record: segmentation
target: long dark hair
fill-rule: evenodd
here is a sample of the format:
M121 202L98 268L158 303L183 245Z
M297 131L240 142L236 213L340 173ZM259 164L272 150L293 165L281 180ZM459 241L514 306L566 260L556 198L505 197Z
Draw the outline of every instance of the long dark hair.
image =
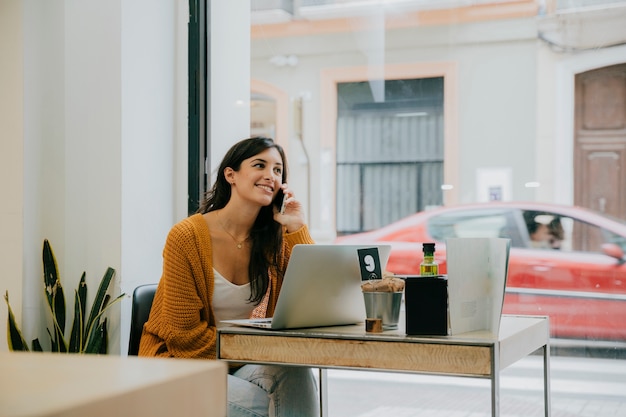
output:
M273 219L273 206L280 207L283 195L281 189L270 206L262 207L254 223L249 237L252 244L248 273L250 278L251 290L249 301L258 304L263 298L269 286L269 273L272 269L276 275L281 273L278 268L280 256L282 255L282 226ZM223 208L231 198L231 186L225 177L224 170L229 167L236 171L240 170L242 162L270 148L275 148L279 153L283 161L282 183L287 183L287 162L283 148L270 138L262 137L252 137L240 141L231 147L220 164L217 174L217 178L211 189L207 192L197 212L202 214Z

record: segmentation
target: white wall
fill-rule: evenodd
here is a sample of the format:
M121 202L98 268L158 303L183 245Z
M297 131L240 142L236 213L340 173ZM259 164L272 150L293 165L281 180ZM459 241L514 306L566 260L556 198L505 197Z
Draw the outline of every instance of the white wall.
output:
M0 210L0 260L3 266L2 291L9 289L13 306L28 341L38 336L47 345L42 284L41 248L44 237L50 240L56 255L68 306L68 316L72 318L73 293L82 272L86 271L90 302L108 265L117 270L116 291L128 294L111 314L110 353L125 353L127 349L132 290L140 284L158 282L161 274L163 244L170 227L187 215L187 48L188 1L178 0L71 1L67 0L1 0L0 5L0 90L0 190L4 198ZM230 144L249 135L249 3L245 2L215 2L214 43L212 49L214 89L223 95L212 98L213 112L221 118L212 128L214 153L220 158ZM6 331L0 331L0 350L7 350ZM6 306L1 302L0 314L6 318ZM243 107L233 97L244 100Z
M43 322L46 316L42 296L41 247L44 237L50 240L56 255L68 306L68 316L72 317L73 293L82 272L86 270L90 301L107 267L111 266L117 270L116 287L128 295L112 314L110 330L110 353L127 352L131 292L139 283L157 282L161 272L161 254L166 234L173 223L186 215L186 36L186 2L174 0L143 0L107 1L28 0L2 2L0 28L3 62L0 68L2 117L11 116L0 124L2 157L0 183L11 204L3 204L0 213L3 269L13 277L1 289L9 288L27 340L39 337L47 344ZM4 83L11 88L4 94ZM1 349L7 349L3 339Z
M22 227L24 219L23 212L23 123L23 65L22 4L20 0L1 0L0 5L0 197L0 264L2 268L0 275L0 291L4 298L5 290L9 292L12 309L19 320L22 316L22 279L23 269L22 260L23 240ZM7 316L7 306L3 298L0 302L0 327L4 330ZM0 351L7 350L6 331L2 330L0 334Z
M50 314L43 308L45 302L42 287L42 266L41 257L43 238L49 239L58 261L67 303L73 303L73 292L80 277L73 277L72 273L66 270L64 260L66 251L65 240L67 190L65 182L66 170L66 156L65 62L66 49L64 36L65 9L61 0L42 2L30 0L23 2L24 70L23 96L24 100L23 138L24 154L24 216L23 233L24 297L22 329L28 343L37 336L45 347L48 343L45 331L41 331L41 323L46 321Z

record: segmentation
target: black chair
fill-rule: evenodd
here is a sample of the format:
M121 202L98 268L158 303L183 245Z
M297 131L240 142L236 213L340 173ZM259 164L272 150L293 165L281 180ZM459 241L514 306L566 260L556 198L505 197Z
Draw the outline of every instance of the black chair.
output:
M144 324L148 319L154 296L157 288L157 284L146 284L136 287L133 292L132 303L131 322L129 344L128 351L128 355L136 356L138 353L140 340Z

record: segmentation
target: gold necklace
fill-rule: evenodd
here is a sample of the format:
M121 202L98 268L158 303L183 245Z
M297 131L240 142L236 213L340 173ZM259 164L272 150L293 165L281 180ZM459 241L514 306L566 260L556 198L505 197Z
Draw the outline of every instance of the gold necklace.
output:
M244 242L245 243L249 238L249 236L240 241L239 241L227 230L225 226L222 222L218 217L217 219L224 232L228 234L233 240L235 243L237 248L240 249L242 248Z

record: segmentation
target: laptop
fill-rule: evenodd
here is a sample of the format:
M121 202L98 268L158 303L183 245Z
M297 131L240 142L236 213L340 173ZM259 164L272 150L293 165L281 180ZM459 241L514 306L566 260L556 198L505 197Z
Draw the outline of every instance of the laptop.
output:
M357 249L378 248L381 268L385 269L391 249L390 245L307 244L299 244L294 246L285 274L273 318L222 320L221 323L268 329L286 329L320 327L356 324L364 321L366 316L364 300L361 288L361 270Z

